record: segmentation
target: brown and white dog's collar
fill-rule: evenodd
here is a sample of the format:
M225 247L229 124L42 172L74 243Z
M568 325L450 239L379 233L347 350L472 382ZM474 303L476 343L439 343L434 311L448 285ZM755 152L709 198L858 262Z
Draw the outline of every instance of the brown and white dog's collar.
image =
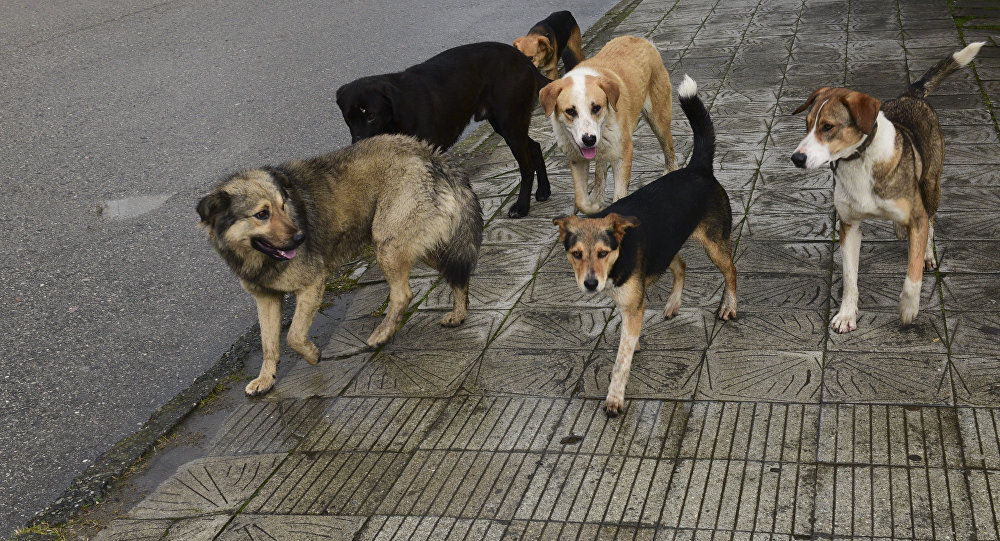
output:
M852 154L846 157L831 161L830 166L832 171L836 172L839 162L843 162L852 161L861 157L867 148L871 145L875 138L878 128L878 122L876 121L872 129L871 133L868 134L866 138L855 150Z

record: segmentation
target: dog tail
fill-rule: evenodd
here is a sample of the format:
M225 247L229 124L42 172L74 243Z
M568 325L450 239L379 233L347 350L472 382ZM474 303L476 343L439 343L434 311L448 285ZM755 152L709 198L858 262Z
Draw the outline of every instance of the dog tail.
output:
M907 97L924 98L947 77L959 69L969 64L978 53L985 42L976 42L969 45L960 51L956 52L937 63L934 67L930 68L921 78L910 86L902 95Z
M712 173L715 148L715 137L714 128L708 112L703 103L697 94L697 83L686 74L677 91L680 103L682 109L691 124L694 137L694 149L687 166L699 168Z
M536 98L539 91L554 80L548 78L539 71L537 67L536 68L532 62L532 67L534 72L535 80L535 90Z
M431 175L436 181L448 185L455 202L450 231L436 255L437 267L444 279L452 286L462 286L467 285L478 261L479 250L482 242L483 220L481 205L471 187L470 182L464 168L457 166L438 152L435 152L428 167Z

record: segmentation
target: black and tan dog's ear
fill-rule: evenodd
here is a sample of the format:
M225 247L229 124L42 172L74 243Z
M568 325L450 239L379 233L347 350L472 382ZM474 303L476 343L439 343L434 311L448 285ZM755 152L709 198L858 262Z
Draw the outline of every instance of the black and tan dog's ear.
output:
M620 89L618 84L611 79L604 77L599 77L597 80L597 85L606 95L608 101L608 105L614 110L617 111L617 103L620 96Z
M615 213L611 213L605 217L610 221L615 236L620 243L627 229L631 227L638 227L641 223L638 217L630 216L622 216Z
M863 133L870 134L874 128L879 110L881 105L881 101L869 95L856 91L852 91L841 98L849 112L854 122Z
M213 217L228 209L231 203L231 195L224 191L216 191L207 195L201 199L197 206L197 211L200 217L201 222L206 225L210 222Z
M552 219L553 224L559 226L560 230L560 242L565 242L565 239L568 232L568 227L571 221L577 219L576 216L571 215L565 216Z
M557 99L562 90L564 85L561 79L558 79L548 84L539 91L539 102L543 108L547 117L551 115L555 108Z
M823 92L829 89L831 87L821 87L813 92L806 101L806 102L799 106L792 114L795 115L809 108L815 101L818 96Z
M537 47L537 51L541 53L543 57L547 57L549 53L553 48L547 36L538 36L536 44Z

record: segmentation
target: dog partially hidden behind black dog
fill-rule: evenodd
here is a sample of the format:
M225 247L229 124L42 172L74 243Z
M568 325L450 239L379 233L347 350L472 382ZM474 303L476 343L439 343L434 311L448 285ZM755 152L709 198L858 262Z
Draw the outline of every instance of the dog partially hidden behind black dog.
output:
M730 234L732 225L731 208L727 193L713 175L714 131L708 112L697 95L697 84L687 75L678 90L680 104L692 127L694 136L694 150L687 166L667 174L614 203L600 212L583 217L570 216L554 219L581 291L589 292L608 291L622 315L620 343L604 409L610 417L619 414L624 406L624 393L634 351L638 350L645 305L645 290L669 268L673 275L673 287L663 315L670 319L679 312L686 265L677 254L689 236L698 239L725 279L725 292L719 316L723 320L735 319L737 307L736 289L737 273L732 259Z
M538 175L538 188L534 197L539 201L547 201L551 192L540 145L529 136L528 129L539 90L549 82L520 51L507 44L484 42L454 47L401 72L365 77L344 85L337 90L336 98L354 142L377 134L394 133L416 136L443 150L455 143L471 120L488 120L493 128L506 142L519 166L521 177L519 197L507 214L513 219L528 214L534 174Z
M368 346L382 345L393 336L413 296L408 282L411 265L419 259L438 269L454 291L454 307L440 322L445 326L457 326L466 319L469 278L477 263L483 225L482 210L465 174L426 143L408 136L382 135L310 160L295 160L280 166L236 172L225 179L198 203L197 210L210 242L256 300L264 359L259 376L246 386L247 395L265 394L274 384L280 352L281 304L285 293L295 293L297 304L288 334L288 345L313 365L319 361L320 351L308 338L308 331L321 302L327 280L333 271L370 243L374 243L376 260L390 287L390 306L385 317L367 340Z

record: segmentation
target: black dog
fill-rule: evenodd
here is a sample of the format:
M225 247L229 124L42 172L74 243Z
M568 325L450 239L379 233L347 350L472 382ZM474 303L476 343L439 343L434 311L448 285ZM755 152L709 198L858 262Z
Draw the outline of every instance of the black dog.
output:
M510 45L485 42L455 47L401 72L361 78L343 86L337 91L337 100L354 142L377 134L394 133L416 136L444 150L454 144L472 118L489 121L494 130L504 138L519 166L521 177L519 197L507 214L513 219L528 214L533 178L537 172L539 185L535 196L538 201L546 201L551 193L540 145L528 136L528 127L539 89L549 83L525 56Z

